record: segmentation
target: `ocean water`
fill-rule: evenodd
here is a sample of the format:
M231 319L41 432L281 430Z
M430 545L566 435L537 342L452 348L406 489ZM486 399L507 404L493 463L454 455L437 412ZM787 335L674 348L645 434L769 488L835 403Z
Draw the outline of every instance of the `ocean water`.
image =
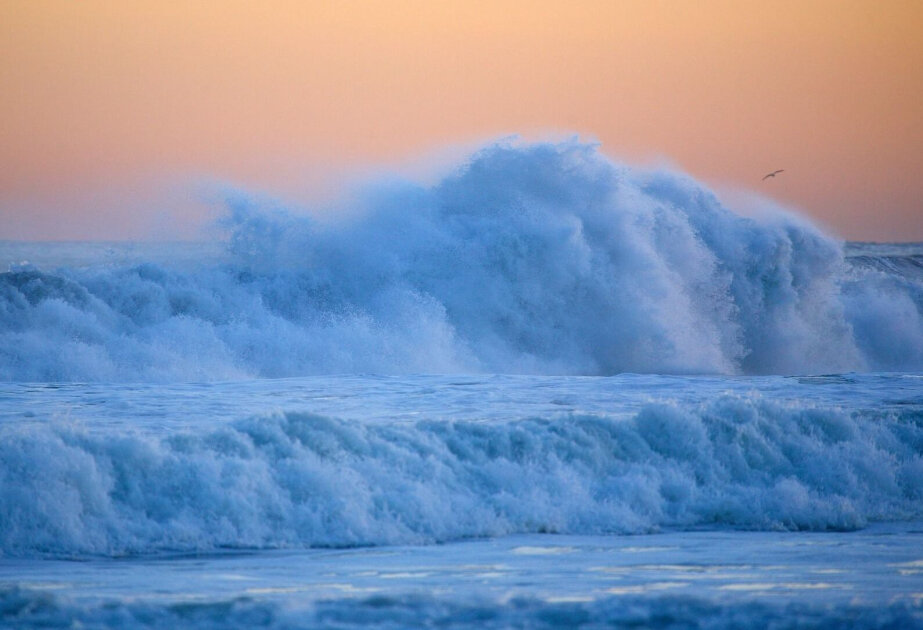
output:
M345 628L550 628L923 627L923 244L841 243L782 209L752 219L732 213L709 191L682 173L639 171L608 160L593 146L574 143L489 146L435 184L388 182L356 195L348 211L324 220L238 193L229 194L224 239L206 243L0 243L0 356L0 627Z

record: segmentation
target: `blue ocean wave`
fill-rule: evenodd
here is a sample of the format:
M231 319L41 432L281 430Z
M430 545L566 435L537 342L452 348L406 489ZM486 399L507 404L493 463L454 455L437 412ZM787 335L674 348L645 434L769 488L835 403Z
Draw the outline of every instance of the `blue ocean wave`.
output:
M714 526L751 529L844 530L861 527L870 521L891 521L923 517L923 421L917 407L871 416L795 403L779 404L757 397L727 396L699 405L649 404L631 418L579 415L488 423L468 421L362 422L291 412L171 433L143 434L126 429L96 433L62 421L0 425L0 552L15 556L91 554L107 556L221 549L422 544L476 537L542 532L578 534L633 533Z
M589 144L500 144L484 148L435 185L392 184L365 195L336 221L318 222L233 194L224 224L230 233L224 261L174 267L162 260L121 266L76 266L40 269L22 265L0 275L0 379L26 381L170 381L349 373L454 373L611 374L620 372L790 374L923 369L923 289L918 260L846 259L842 245L790 213L759 221L733 214L705 187L681 173L632 169L610 161Z

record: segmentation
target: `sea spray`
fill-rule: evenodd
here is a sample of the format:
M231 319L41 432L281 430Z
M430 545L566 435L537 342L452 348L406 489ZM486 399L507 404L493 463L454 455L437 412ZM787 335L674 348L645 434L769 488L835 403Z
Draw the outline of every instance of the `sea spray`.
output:
M612 374L621 372L781 374L923 369L923 283L919 276L846 263L841 245L801 219L784 213L759 221L733 214L704 186L681 173L633 169L610 161L594 146L573 141L557 144L498 143L484 148L435 185L389 185L367 194L339 220L319 222L239 195L229 200L227 258L179 268L164 263L46 268L20 267L0 275L0 379L26 381L172 381L346 373L453 373Z

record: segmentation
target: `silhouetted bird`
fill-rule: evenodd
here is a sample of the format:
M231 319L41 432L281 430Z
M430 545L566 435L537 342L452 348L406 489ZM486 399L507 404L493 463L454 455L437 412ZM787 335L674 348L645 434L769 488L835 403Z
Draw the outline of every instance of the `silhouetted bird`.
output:
M767 179L768 178L774 177L779 173L784 172L784 169L779 169L777 170L772 172L764 176L761 181L763 181Z

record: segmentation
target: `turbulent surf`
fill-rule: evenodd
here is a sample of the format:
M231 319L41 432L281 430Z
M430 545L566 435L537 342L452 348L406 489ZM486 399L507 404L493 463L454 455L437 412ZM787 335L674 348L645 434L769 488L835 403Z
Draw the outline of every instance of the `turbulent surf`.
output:
M221 379L343 373L512 373L608 375L622 372L671 373L778 374L922 369L923 361L923 284L920 253L846 256L842 245L795 216L781 212L760 221L733 214L705 187L680 173L632 169L608 160L593 146L575 143L530 145L500 144L483 149L435 185L391 184L365 194L337 221L311 219L238 195L229 197L227 252L197 265L178 266L162 251L158 261L119 266L103 255L85 266L18 264L0 277L0 379L69 381Z
M195 243L0 243L0 419L0 627L455 628L923 627L920 588L923 491L923 245L840 242L781 208L755 218L734 213L705 187L679 172L630 168L607 158L593 145L501 143L490 145L430 184L390 181L356 193L333 214L310 212L240 193L229 194L218 240Z

